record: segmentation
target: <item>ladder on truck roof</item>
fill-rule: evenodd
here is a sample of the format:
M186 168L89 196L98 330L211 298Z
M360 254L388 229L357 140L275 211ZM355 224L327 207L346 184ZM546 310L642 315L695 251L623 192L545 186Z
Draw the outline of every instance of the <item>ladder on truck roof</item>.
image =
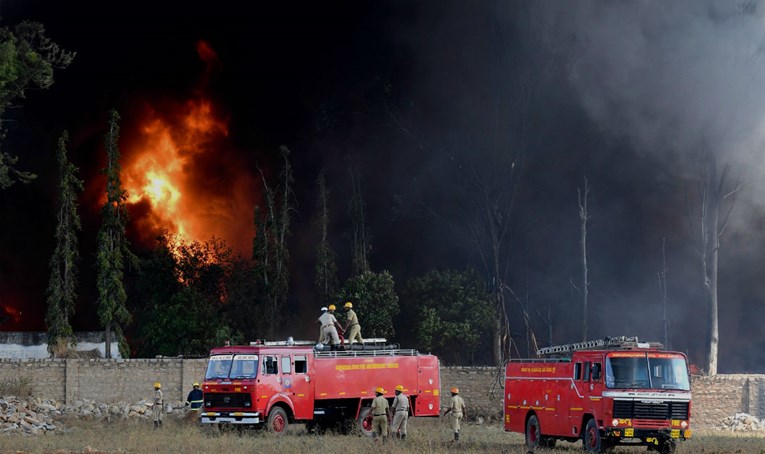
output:
M293 340L291 337L283 341L269 341L264 339L260 339L249 344L252 346L313 346L317 345L317 341L303 340ZM364 339L363 344L364 347L371 346L379 346L383 345L388 341L384 338L370 338L368 339ZM348 348L353 344L346 342L344 347ZM359 345L358 342L353 345Z
M537 350L537 356L561 354L567 354L577 350L592 349L602 348L603 349L619 349L642 348L663 348L663 344L656 342L639 342L638 337L618 336L620 337L607 337L603 339L546 347Z

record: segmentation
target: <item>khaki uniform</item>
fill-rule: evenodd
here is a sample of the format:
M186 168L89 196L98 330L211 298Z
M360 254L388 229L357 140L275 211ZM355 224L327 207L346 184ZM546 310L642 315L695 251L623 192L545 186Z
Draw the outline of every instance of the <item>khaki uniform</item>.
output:
M372 402L371 408L373 417L372 425L372 429L375 435L375 436L380 435L387 438L388 428L388 420L387 415L388 403L384 396L377 396Z
M355 339L358 339L358 342L363 344L363 339L361 335L361 330L356 313L352 309L348 309L346 316L348 325L349 333L347 339L351 345L353 344Z
M393 417L391 425L391 432L395 432L397 431L402 435L407 435L407 425L409 409L409 401L406 395L402 392L395 397L392 403L391 408L393 412Z
M323 343L328 343L327 341L331 340L334 345L339 345L340 342L337 330L335 325L337 322L336 318L330 312L324 312L318 319L321 324L321 331L323 336L320 341Z
M153 420L156 424L162 421L163 413L163 395L161 389L155 389L154 400L152 410Z
M465 409L465 404L463 399L459 395L455 395L451 397L451 402L449 408L451 410L449 413L451 420L451 424L452 428L455 433L459 433L460 429L460 422L463 417Z

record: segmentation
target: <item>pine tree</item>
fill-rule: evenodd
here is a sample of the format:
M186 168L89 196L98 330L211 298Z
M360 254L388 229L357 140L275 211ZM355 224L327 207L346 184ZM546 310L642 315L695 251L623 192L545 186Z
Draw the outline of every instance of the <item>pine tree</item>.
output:
M60 176L59 191L59 208L57 216L57 227L55 233L56 245L50 261L51 272L48 290L46 324L48 328L48 350L51 355L60 347L69 348L77 343L69 320L75 311L77 279L78 272L77 265L79 258L77 232L81 230L81 224L78 212L77 194L83 190L83 181L77 178L78 168L66 159L68 134L65 130L58 142L57 156Z
M329 214L327 204L327 200L328 192L326 188L324 171L322 171L317 180L318 189L317 206L319 213L318 223L321 237L316 249L316 270L315 283L318 297L323 305L330 304L334 298L336 293L338 284L336 264L334 252L328 240L328 234Z
M108 129L105 139L107 158L107 166L103 171L107 178L107 200L102 209L102 224L98 234L97 259L99 300L98 301L98 316L105 332L105 356L111 359L111 335L113 331L123 357L127 357L129 352L122 330L132 319L126 305L127 295L123 282L125 265L137 266L137 259L130 251L125 231L128 218L126 206L127 193L122 187L120 177L120 155L118 146L120 118L116 110L110 112Z

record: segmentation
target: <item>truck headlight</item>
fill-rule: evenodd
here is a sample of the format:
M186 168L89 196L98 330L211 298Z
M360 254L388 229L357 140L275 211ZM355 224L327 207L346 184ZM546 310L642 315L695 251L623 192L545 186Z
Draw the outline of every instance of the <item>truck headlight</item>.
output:
M619 420L617 419L613 419L612 421L612 425L615 427L617 427L619 424Z

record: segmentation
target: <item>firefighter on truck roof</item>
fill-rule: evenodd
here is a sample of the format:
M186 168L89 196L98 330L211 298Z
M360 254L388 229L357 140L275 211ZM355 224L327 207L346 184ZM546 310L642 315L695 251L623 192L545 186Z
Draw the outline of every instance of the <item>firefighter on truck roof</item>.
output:
M349 333L347 339L352 345L357 338L359 343L363 344L363 339L361 335L361 330L357 314L352 310L353 306L352 302L348 301L344 305L346 312L346 325L344 331Z
M451 387L451 401L447 409L444 414L445 415L450 414L451 424L454 434L454 441L457 442L460 440L460 422L465 416L465 404L463 399L459 395L459 389L456 387Z
M376 395L371 405L371 410L373 418L372 423L373 436L376 441L378 436L382 436L383 444L387 442L389 409L388 403L384 395L385 391L383 387L377 387L375 391Z
M322 307L322 315L318 318L319 324L320 322L323 337L320 341L320 343L331 343L333 347L339 346L340 342L338 334L338 328L342 329L334 315L328 311L332 310L333 312L335 306L331 304L328 308Z

